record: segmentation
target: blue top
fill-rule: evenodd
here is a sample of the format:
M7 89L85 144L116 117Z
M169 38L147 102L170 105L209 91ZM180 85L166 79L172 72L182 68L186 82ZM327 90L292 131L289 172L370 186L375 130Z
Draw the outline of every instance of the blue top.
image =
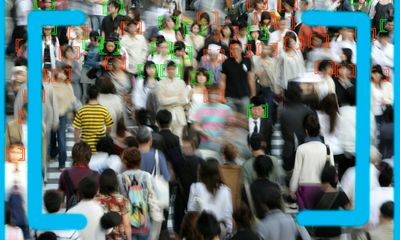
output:
M145 171L151 174L152 174L153 171L155 167L155 149L151 148L149 152L141 152L141 170ZM171 177L167 166L166 159L162 151L158 150L159 160L160 173L164 178L166 181L170 181Z

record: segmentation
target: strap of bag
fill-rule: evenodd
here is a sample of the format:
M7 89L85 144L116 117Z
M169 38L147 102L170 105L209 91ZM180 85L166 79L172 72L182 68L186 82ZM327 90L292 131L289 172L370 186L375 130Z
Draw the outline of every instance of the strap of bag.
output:
M325 143L327 153L326 162L329 163L330 163L330 149L328 145L326 144Z
M155 149L155 158L154 156L155 162L155 166L152 172L153 177L154 176L158 176L160 175L159 162L159 153L157 149Z
M334 203L338 197L339 195L339 191L337 191L334 196L326 207L325 206L320 206L322 205L321 203L323 200L324 195L325 197L326 195L324 194L322 198L321 196L321 198L320 201L316 204L315 209L322 209L322 207L324 207L324 209L331 209Z

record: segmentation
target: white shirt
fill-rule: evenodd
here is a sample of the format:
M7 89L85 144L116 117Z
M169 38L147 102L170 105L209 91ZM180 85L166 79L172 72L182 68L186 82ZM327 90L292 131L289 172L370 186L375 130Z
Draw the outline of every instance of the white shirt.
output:
M137 68L138 64L144 64L147 58L148 44L144 36L142 35L137 35L133 38L128 35L123 35L121 41L121 46L125 48L127 52L127 54L129 58L129 64L126 69L128 72L136 74L137 72Z
M144 108L146 109L147 102L148 96L152 89L156 87L158 82L155 82L155 86L151 88L150 88L148 83L145 87L144 84L144 80L143 78L139 78L137 81L137 82L133 91L133 94L131 95L132 99L132 103L135 105L136 109Z
M330 148L334 155L344 154L343 148L338 138L338 123L341 117L338 113L337 116L336 125L333 132L331 134L330 129L330 120L329 116L325 113L320 111L317 111L317 113L319 121L321 128L321 133L324 137L325 142Z
M376 188L370 192L370 215L369 222L371 227L374 228L378 226L379 222L380 208L385 202L390 201L394 201L394 188L392 187L378 187Z
M163 37L167 40L165 41L171 41L169 42L175 43L176 41L176 35L174 30L170 31L166 31L164 28L163 30L159 31L159 35L165 36Z
M27 17L30 11L33 10L33 6L32 1L28 0L17 0L15 1L16 9L16 18L17 26L26 26L27 24Z
M205 210L214 214L218 221L223 221L226 223L227 231L230 232L232 231L232 215L233 211L232 202L232 198L230 189L226 185L221 185L215 195L210 194L203 183L199 182L191 185L189 198L188 203L188 211L201 211Z
M83 240L105 240L106 232L101 228L100 221L101 217L105 214L104 210L100 204L93 200L82 200L66 213L79 214L83 214L87 219L87 224L85 228L79 231Z
M257 132L260 133L260 129L261 119L259 118L255 120L256 119L250 118L248 119L249 123L249 135L251 136L253 134L255 125L255 121L257 124Z
M116 94L99 94L98 99L97 99L99 104L107 108L112 118L114 124L113 125L111 131L111 136L115 136L117 127L117 123L118 121L122 116L124 107L123 102L120 96Z
M5 236L7 240L24 240L23 232L22 231L19 227L15 227L10 225L6 225L5 228Z
M97 152L96 154L92 155L92 156L89 162L89 167L90 169L99 173L102 173L104 170L109 168L114 170L117 174L122 172L123 165L119 156L117 155L109 155L108 153L102 152Z

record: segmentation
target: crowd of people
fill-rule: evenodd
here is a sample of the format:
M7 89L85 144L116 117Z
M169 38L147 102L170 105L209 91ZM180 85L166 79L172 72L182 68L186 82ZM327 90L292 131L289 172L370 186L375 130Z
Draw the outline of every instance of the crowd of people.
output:
M68 0L13 0L10 12L15 24L6 52L13 65L7 87L7 113L12 116L6 127L6 239L79 240L184 239L188 240L217 239L263 239L267 240L324 239L363 239L382 240L393 239L393 198L393 4L392 0L249 0L245 1L175 0L88 1ZM79 9L87 13L86 24L82 26L44 26L42 36L42 92L43 98L42 157L43 187L47 184L51 174L47 172L50 163L58 163L58 188L43 192L44 211L49 214L68 213L82 214L88 219L85 229L45 231L30 228L26 217L27 133L28 110L27 93L27 52L32 46L27 46L27 16L30 11L56 11L62 9ZM296 212L307 209L330 210L353 209L355 204L356 126L356 84L369 79L357 79L356 30L348 27L309 26L302 23L302 13L314 9L332 11L362 11L370 16L372 25L371 78L371 96L364 100L371 102L370 145L370 217L367 225L350 228L300 226L295 219ZM72 128L74 141L70 159L67 153L67 134Z

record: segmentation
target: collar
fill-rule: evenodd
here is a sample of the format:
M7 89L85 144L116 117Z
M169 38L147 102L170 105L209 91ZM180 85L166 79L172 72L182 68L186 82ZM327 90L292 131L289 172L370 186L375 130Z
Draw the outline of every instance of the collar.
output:
M304 140L305 143L313 141L318 141L322 143L324 143L324 141L323 137L319 135L320 136L312 137L306 136Z

